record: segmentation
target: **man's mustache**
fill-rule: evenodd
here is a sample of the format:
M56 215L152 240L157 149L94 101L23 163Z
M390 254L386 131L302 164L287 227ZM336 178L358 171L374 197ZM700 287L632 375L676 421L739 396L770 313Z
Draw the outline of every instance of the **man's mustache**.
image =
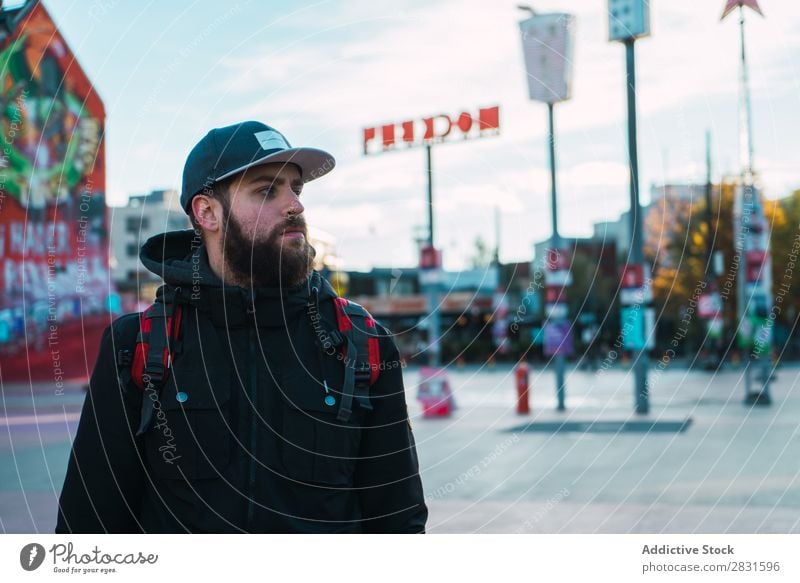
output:
M301 229L304 235L308 234L307 224L303 216L293 216L280 225L276 228L275 232L278 236L288 229Z

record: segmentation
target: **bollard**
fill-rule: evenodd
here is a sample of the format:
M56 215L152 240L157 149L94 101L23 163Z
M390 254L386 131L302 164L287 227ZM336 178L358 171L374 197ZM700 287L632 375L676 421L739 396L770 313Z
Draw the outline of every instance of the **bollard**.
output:
M529 406L528 389L529 391L529 368L526 362L520 362L515 369L515 377L517 393L517 414L529 414L530 411Z

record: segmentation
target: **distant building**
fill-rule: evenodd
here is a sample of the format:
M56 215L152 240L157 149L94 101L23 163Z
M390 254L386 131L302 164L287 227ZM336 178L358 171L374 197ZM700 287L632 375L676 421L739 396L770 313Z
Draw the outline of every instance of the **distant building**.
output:
M568 254L572 256L580 254L593 259L601 263L601 275L613 275L616 271L616 262L619 246L620 233L626 232L622 227L622 220L616 222L600 223L595 225L595 234L591 237L562 237L562 248L567 250ZM544 272L548 249L550 248L550 239L534 243L534 259L532 263L535 272Z
M668 200L680 200L688 202L696 202L704 199L705 195L706 184L696 184L687 183L683 184L675 184L651 185L651 202L654 203L663 199ZM718 193L719 185L712 185L714 196Z
M181 207L177 190L155 190L148 194L131 196L126 207L109 207L111 230L111 276L120 293L133 293L145 303L153 299L155 290L161 283L161 279L146 269L139 260L139 251L148 238L166 231L178 230L192 228L189 219Z

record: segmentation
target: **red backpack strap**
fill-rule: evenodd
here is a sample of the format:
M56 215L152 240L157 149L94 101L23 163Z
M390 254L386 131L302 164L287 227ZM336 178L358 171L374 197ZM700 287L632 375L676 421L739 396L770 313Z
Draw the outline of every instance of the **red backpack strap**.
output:
M334 302L337 319L337 327L346 341L342 351L345 365L345 374L338 419L348 421L351 412L352 398L356 398L362 408L373 409L369 399L369 387L377 381L380 373L380 359L379 340L377 336L377 327L375 321L363 306L341 297L335 297Z
M131 376L134 383L141 391L154 391L156 396L146 395L142 402L141 422L137 435L143 434L149 426L155 409L154 404L161 391L161 387L166 383L178 343L182 311L180 304L156 302L140 315L140 326L131 366Z
M340 332L344 333L353 329L353 323L351 319L351 314L364 319L364 327L359 330L367 333L367 347L368 361L370 365L370 376L369 385L374 384L378 379L380 372L379 368L380 360L379 340L377 336L377 329L375 320L363 306L341 297L335 297L334 304L336 309L337 325ZM344 352L346 357L346 346Z

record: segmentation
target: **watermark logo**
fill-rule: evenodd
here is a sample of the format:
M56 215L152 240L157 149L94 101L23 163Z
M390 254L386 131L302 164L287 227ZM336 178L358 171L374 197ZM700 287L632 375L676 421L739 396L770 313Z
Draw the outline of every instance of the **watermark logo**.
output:
M46 555L46 552L43 546L37 543L29 543L23 547L20 553L20 563L23 569L27 571L33 571L42 565Z

